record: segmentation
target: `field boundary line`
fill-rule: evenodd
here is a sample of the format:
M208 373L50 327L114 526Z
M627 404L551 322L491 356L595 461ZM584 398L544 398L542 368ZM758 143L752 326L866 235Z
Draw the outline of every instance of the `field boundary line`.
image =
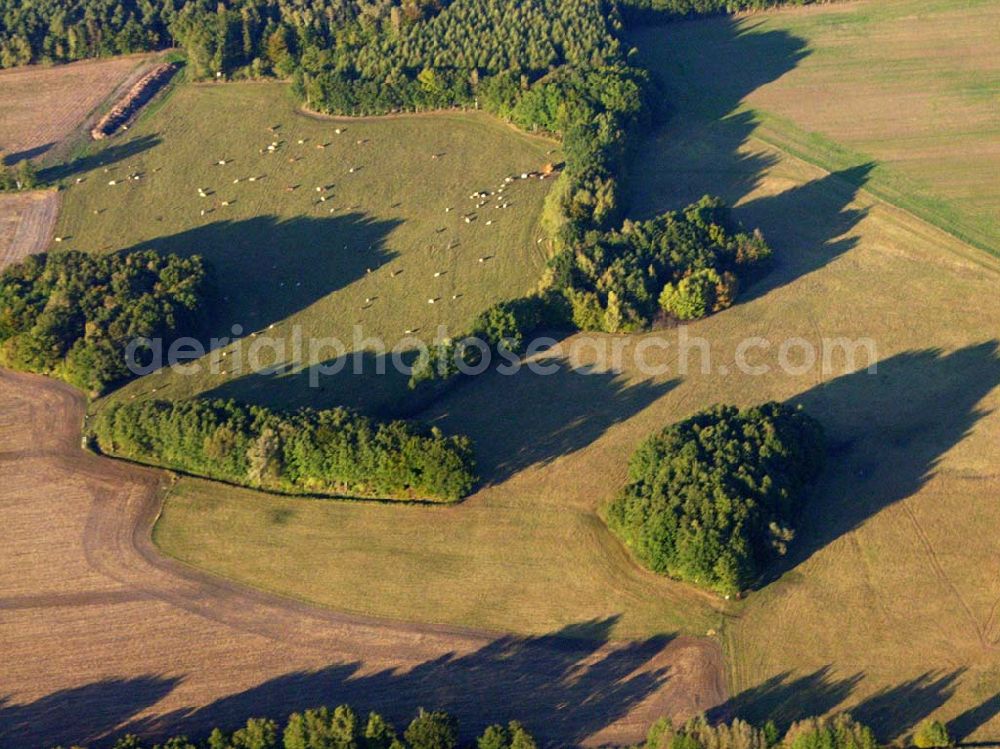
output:
M867 186L860 186L844 181L859 192L863 193L878 204L899 212L914 220L939 232L971 251L963 254L952 247L947 248L950 253L980 266L989 271L1000 274L1000 249L992 250L976 243L897 203L875 189ZM767 127L759 127L745 140L746 144L755 141L779 152L787 157L821 170L826 175L834 175L824 163L812 157L806 152L791 148L787 144L768 137L760 131Z

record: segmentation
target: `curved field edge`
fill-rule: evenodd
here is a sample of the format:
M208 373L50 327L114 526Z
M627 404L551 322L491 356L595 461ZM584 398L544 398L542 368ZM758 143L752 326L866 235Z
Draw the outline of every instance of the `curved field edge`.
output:
M389 415L408 399L407 378L387 365L388 376L374 374L378 338L390 349L411 334L427 342L441 333L465 330L475 315L498 300L523 294L535 286L545 261L538 221L551 180L518 180L506 190L508 207L477 206L468 196L477 190L495 190L507 176L537 169L556 156L553 141L520 135L502 122L477 112L335 121L301 114L282 83L183 84L122 136L82 156L68 187L58 230L73 248L99 252L140 249L202 254L216 269L219 302L203 336L227 339L217 353L242 351L241 367L232 359L213 373L206 357L198 375L182 377L167 371L122 387L112 398L146 397L155 386L159 397L179 398L202 394L235 398L279 408L350 406L381 416ZM353 365L313 383L308 370L313 363L326 365L338 354L333 339L364 361L364 377L351 376ZM249 365L249 339L240 350L238 337L265 330L276 347L260 349L256 374ZM293 355L295 333L317 345ZM475 222L462 221L470 211L480 214ZM264 147L281 142L273 153Z
M80 741L90 743L131 730L154 739L182 732L196 737L221 724L231 728L248 714L282 714L325 702L356 702L380 710L398 723L428 701L457 715L465 736L473 736L495 715L483 713L483 705L505 704L548 744L595 746L636 742L659 715L690 716L724 700L719 647L710 641L672 636L629 643L609 643L599 635L610 623L578 622L595 637L581 639L574 627L537 637L497 636L469 629L391 623L338 614L247 588L189 568L161 555L152 544L149 533L169 481L169 474L95 456L80 449L80 427L85 408L84 396L61 382L0 370L0 458L4 466L0 513L12 535L0 553L5 646L0 682L5 697L0 723L6 738L20 746L49 746ZM86 704L69 722L52 704ZM615 690L607 690L607 673L620 674Z

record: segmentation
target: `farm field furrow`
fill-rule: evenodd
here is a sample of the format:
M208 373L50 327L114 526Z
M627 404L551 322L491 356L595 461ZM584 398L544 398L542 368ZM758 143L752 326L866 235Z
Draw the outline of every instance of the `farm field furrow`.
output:
M51 243L60 203L60 196L55 190L45 190L32 192L0 195L0 269L19 261L28 255L45 251Z

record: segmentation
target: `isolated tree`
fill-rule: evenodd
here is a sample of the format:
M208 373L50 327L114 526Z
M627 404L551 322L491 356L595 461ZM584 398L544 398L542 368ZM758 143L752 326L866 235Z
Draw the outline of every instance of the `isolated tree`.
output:
M421 707L418 714L411 722L404 733L404 737L410 749L455 749L458 744L457 722L451 715L443 711L436 711L428 712Z
M667 313L680 320L690 320L702 318L715 309L717 288L723 280L714 269L708 268L695 271L678 282L666 284L659 298L660 307Z
M944 723L938 720L927 719L920 724L914 733L913 740L914 745L919 749L941 749L952 746L953 744L947 728Z
M379 714L375 712L370 712L364 732L364 744L367 749L391 749L399 744L395 729Z
M278 749L278 727L274 720L263 718L252 718L247 720L246 725L233 733L230 742L232 749Z

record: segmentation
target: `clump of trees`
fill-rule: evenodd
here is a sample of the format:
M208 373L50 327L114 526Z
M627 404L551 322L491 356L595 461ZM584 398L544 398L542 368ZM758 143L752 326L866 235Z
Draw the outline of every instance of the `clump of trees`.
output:
M696 319L732 305L741 283L750 283L765 272L773 254L759 232L748 233L737 229L721 199L707 196L680 211L670 211L647 221L626 221L620 230L602 233L590 232L580 244L569 247L553 257L547 277L548 287L562 290L571 305L573 327L610 332L630 332L648 326L659 310L680 320Z
M230 734L216 727L203 741L195 742L184 735L174 736L161 743L148 743L133 734L122 735L113 745L112 749L456 749L459 745L458 722L445 711L426 711L422 707L401 735L381 714L373 711L365 718L346 703L333 709L320 707L292 713L282 724L270 718L256 717L248 719L244 725ZM538 749L535 740L520 723L513 721L506 726L494 725L487 727L476 742L478 749Z
M787 749L877 749L878 745L873 732L870 728L854 720L849 714L841 713L835 715L809 718L793 723L785 735L783 743Z
M659 573L689 581L727 595L738 593L752 583L775 556L784 553L794 534L791 525L810 485L815 481L823 466L824 444L821 426L801 409L773 402L749 408L721 405L706 409L657 433L640 446L630 460L628 483L606 509L607 523L644 565Z
M206 267L199 255L186 258L149 251L109 255L93 255L75 250L30 256L0 273L0 364L17 369L58 376L83 389L98 394L132 377L126 361L126 348L131 341L141 337L169 339L193 330L205 304L209 281Z
M473 372L485 354L483 346L489 349L490 355L497 354L514 359L524 351L529 335L538 328L548 326L563 327L568 318L563 300L556 294L534 294L528 296L495 303L478 315L469 334L463 338L441 340L422 352L420 358L413 364L409 385L411 390L427 383L439 385L453 380L461 374L460 363Z
M487 344L494 352L521 354L531 333L542 327L611 332L633 332L649 326L659 313L680 320L693 320L732 306L742 283L752 283L769 269L773 254L760 232L746 233L735 226L723 201L707 196L679 211L668 212L647 221L626 221L620 230L606 232L588 231L583 242L570 246L553 256L537 293L495 304L479 315L466 337L442 341L425 351L414 365L410 381L411 389L429 382L439 386L458 377L460 361L472 370L482 358L482 349L466 343L470 337Z
M913 736L913 745L919 749L945 749L954 745L947 728L945 724L938 720L926 719L917 728Z
M41 185L36 169L29 159L23 159L15 165L7 165L0 151L0 191L15 191L35 189Z
M643 749L770 749L780 742L780 734L775 724L771 721L759 728L752 725L741 719L735 719L729 724L712 725L702 716L695 716L679 727L675 727L669 718L661 718L650 727Z
M192 399L175 401L149 400L109 404L91 419L90 435L103 453L240 485L281 492L347 496L452 501L467 495L476 482L475 465L470 440L464 436L444 436L438 428L425 429L404 421L378 422L344 408L321 410L307 409L286 413L227 400Z

